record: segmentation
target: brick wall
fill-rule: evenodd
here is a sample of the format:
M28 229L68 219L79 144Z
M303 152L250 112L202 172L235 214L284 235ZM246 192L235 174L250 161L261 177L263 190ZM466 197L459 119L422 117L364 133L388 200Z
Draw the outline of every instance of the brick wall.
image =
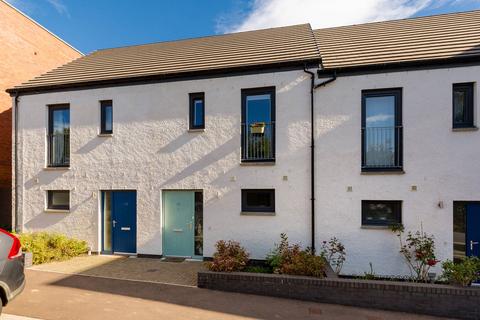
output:
M444 285L421 284L386 281L374 281L343 279L319 279L307 277L284 276L265 274L243 273L226 273L198 272L198 287L216 290L254 294L320 302L397 311L467 319L480 319L480 288L467 288Z
M12 158L12 99L5 91L6 89L23 82L81 56L80 53L47 31L2 0L0 0L0 118L0 226L11 224Z

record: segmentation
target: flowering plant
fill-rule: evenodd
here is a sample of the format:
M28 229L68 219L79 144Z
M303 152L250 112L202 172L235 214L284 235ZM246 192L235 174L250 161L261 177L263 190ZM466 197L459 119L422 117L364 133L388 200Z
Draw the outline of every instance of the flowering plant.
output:
M249 255L244 248L240 246L238 242L230 240L228 241L221 240L216 243L216 251L213 256L213 261L205 263L207 267L210 271L223 272L230 272L239 271L243 270L246 266L248 262Z
M436 259L435 252L435 244L433 235L429 235L421 230L413 233L409 230L404 243L402 236L404 233L404 229L403 225L392 225L391 230L396 234L399 239L400 245L400 252L404 257L412 275L417 281L422 281L427 282L429 279L428 273L431 267L435 266L440 261Z
M340 273L344 263L346 259L346 254L345 247L336 237L332 237L329 241L323 241L322 244L320 254L322 256L328 261L330 265L334 270L335 273L338 274Z

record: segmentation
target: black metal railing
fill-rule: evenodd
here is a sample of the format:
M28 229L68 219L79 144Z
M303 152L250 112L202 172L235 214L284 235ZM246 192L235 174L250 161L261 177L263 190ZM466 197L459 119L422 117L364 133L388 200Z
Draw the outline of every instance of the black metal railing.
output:
M255 162L256 161L275 161L275 123L256 122L258 123L243 124L241 125L242 135L242 161L248 162L249 161Z
M362 160L362 169L378 168L393 169L402 167L402 154L403 128L400 126L393 126L389 127L372 127L362 128L362 147L363 151Z
M48 167L68 167L70 162L70 134L62 134L56 133L54 134L50 134L47 136L48 142Z

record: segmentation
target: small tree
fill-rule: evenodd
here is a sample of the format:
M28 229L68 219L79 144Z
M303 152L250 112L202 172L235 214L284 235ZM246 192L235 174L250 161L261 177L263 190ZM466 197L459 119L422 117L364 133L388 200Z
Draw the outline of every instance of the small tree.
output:
M391 230L397 235L400 245L400 252L403 256L410 270L411 275L415 280L427 282L429 280L428 271L439 262L436 258L435 253L435 244L433 235L429 235L423 231L422 227L420 231L413 233L409 231L404 242L402 236L405 232L403 224L391 225Z
M321 248L320 255L324 257L329 263L332 268L336 274L340 274L341 270L346 259L346 254L345 247L336 237L332 237L329 241L323 241Z

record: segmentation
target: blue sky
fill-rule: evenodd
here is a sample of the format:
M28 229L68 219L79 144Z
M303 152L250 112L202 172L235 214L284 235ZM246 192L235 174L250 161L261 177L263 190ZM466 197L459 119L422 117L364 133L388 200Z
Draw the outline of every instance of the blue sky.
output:
M480 0L302 0L161 0L7 0L32 18L84 53L98 49L194 37L277 26L308 22L315 28L393 19L469 10L480 9Z

